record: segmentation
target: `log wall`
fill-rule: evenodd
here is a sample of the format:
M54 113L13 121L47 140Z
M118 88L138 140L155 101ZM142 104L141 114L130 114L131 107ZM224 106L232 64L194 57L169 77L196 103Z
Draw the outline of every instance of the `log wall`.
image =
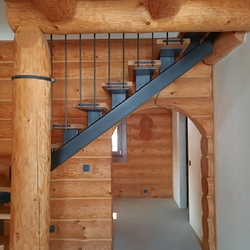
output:
M136 197L134 198L151 197L159 198L168 197L172 197L172 114L171 110L163 109L157 107L138 111L131 115L126 119L127 123L127 162L113 163L113 189L112 189L114 197Z

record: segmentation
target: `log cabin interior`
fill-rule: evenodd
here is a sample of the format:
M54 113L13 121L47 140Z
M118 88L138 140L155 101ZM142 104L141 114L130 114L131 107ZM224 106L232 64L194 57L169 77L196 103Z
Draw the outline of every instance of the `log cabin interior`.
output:
M218 80L222 85L231 66L223 62L242 46L247 46L246 33L250 28L250 1L162 0L113 0L105 1L83 0L40 1L36 0L7 0L2 4L8 25L15 34L11 41L0 40L0 219L4 221L4 236L0 236L0 249L36 249L113 250L113 198L175 198L175 168L179 168L179 126L189 122L195 125L201 136L199 147L200 151L200 196L202 234L200 238L202 250L249 249L249 237L237 235L235 243L223 241L222 218L221 197L224 191L220 172L226 171L222 165L232 163L222 162L223 152L219 151L223 137L218 128L223 123L219 100L225 100L219 94ZM116 132L118 136L116 149L112 148L112 136ZM242 177L241 181L243 189L249 188ZM231 225L235 222L229 213ZM242 216L249 216L244 209ZM240 160L246 162L246 154ZM243 200L250 196L246 193Z

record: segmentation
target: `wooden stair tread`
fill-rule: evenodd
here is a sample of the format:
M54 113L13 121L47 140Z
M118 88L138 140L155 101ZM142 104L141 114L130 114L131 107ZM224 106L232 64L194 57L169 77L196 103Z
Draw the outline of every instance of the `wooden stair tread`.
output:
M128 89L128 92L130 96L132 93L133 87L133 83L130 81L127 82L126 83L125 81L124 86L122 82L109 82L111 83L102 82L101 85L103 89L107 94L109 97L110 95L110 94L108 90L109 89L118 89L123 88L123 87Z
M96 105L95 109L100 110L98 109L102 109L105 112L109 112L110 110L110 108L107 103L96 103ZM82 103L82 110L93 110L94 108L94 103ZM80 105L79 103L75 103L74 105L73 103L73 107L80 109Z
M4 219L9 220L10 218L10 207L5 206L1 205L0 206L0 219Z
M156 42L154 50L154 58L158 59L160 55L160 50L165 48L168 49L182 49L181 53L179 55L176 59L177 60L183 56L183 54L190 43L190 39L188 38L183 38L183 42L182 43L178 41L178 42L174 40L180 40L180 38L176 37L178 38L168 38L169 42L170 41L167 45L166 42L163 40L166 40L166 38L164 39L157 39ZM172 41L174 42L171 42Z
M67 124L67 129L85 129L86 127L85 125L81 124ZM65 124L53 124L53 129L64 129L66 128Z
M0 250L9 250L9 236L2 236L1 234L0 239Z
M9 166L11 166L11 156L1 156L0 159L0 165Z
M9 178L5 177L0 177L0 192L11 192L11 183Z
M51 143L51 149L53 149L58 148L62 146L62 142L60 141L58 141L54 140L56 141L52 140Z
M139 61L144 63L142 64L140 64L139 67L136 60L129 60L128 63L128 69L129 81L135 82L134 69L139 68L156 68L155 69L155 71L154 76L158 74L160 70L161 62L161 60L154 60L154 64L152 66L152 61L148 60Z

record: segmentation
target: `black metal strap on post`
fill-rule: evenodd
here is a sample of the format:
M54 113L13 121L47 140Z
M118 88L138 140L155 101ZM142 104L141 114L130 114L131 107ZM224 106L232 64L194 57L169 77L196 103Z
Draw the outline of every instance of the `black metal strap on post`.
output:
M11 80L20 79L32 79L43 80L48 81L52 83L56 82L57 81L53 78L43 76L33 75L14 75L16 76L12 76L11 79Z

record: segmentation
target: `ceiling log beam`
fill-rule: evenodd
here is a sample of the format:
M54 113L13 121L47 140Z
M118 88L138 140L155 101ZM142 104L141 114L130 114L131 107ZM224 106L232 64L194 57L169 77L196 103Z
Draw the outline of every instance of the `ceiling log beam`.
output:
M76 7L76 0L59 0L61 1L55 0L42 0L44 1L38 0L33 0L34 3L37 8L40 12L44 14L44 15L48 20L53 21L68 20L72 18L75 13Z
M216 40L214 45L213 52L210 56L206 57L203 62L208 65L214 65L219 62L219 61L225 57L232 51L243 43L245 38L246 32L224 32L226 33L221 33L217 40Z
M176 15L179 11L182 5L183 0L148 0L148 4L151 15L154 18L161 18L170 17Z
M12 0L6 0L6 13L8 22L14 33L19 26L38 26L46 34L63 34L96 33L105 33L126 32L130 33L157 32L206 32L211 31L215 32L232 31L250 31L250 13L249 0L230 1L226 0L195 0L183 1L181 9L176 15L169 17L155 19L151 16L147 0L114 0L106 1L76 0L76 9L74 15L69 20L50 21L37 9L35 4L31 0L27 0L15 2Z

